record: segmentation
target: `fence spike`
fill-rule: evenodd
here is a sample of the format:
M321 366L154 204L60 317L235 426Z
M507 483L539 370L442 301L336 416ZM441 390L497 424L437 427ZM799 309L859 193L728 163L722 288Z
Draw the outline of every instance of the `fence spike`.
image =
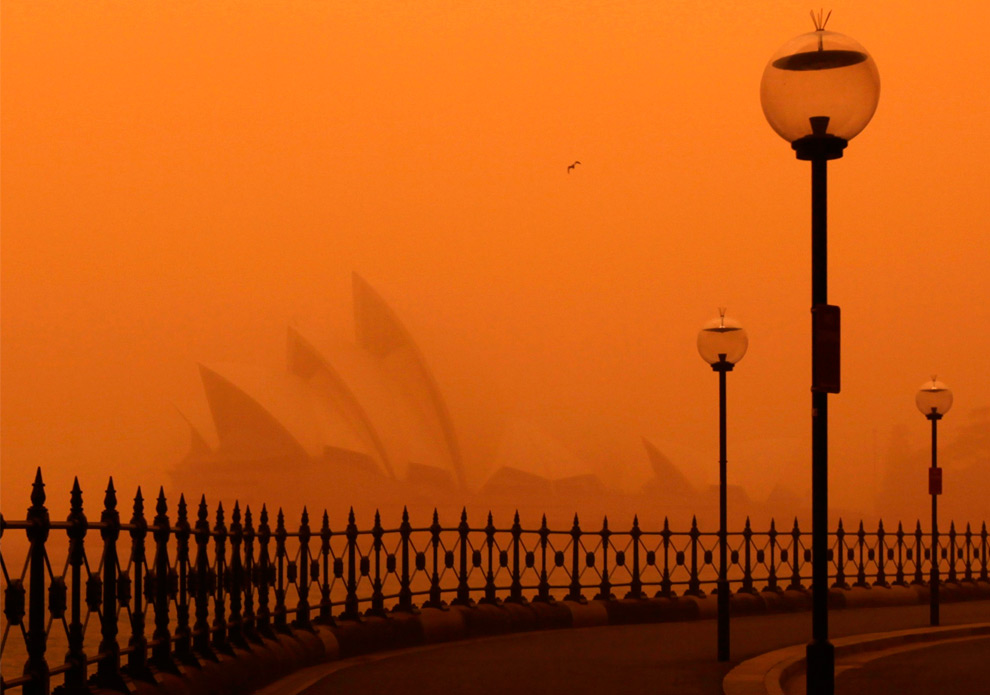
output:
M70 506L72 510L82 510L82 493L77 476L75 476L73 486L70 495Z
M117 505L116 490L115 492L112 476L110 476L108 482L104 502L105 509L110 510L115 510ZM39 476L40 474L40 467L39 469Z
M46 495L44 490L45 484L43 484L41 467L39 466L36 471L35 479L32 485L31 501L33 505L39 507L43 505L46 500Z

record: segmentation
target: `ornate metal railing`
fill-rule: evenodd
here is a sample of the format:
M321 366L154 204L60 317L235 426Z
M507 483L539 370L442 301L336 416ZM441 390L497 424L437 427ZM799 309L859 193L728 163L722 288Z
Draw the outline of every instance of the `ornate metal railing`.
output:
M497 527L489 512L485 526L470 526L466 509L455 526L443 526L436 511L429 526L414 526L405 511L397 527L385 528L377 512L371 529L359 529L352 510L344 528L331 529L328 513L314 526L304 509L299 525L290 532L280 509L273 522L265 506L257 517L235 504L228 519L219 503L211 515L204 497L193 511L180 496L173 518L162 490L149 523L139 488L129 521L122 522L112 478L106 492L99 521L89 521L84 513L82 493L76 480L66 521L51 521L39 468L25 520L0 519L0 533L7 545L12 530L26 534L26 558L19 574L0 552L3 584L2 690L18 687L27 695L48 693L55 681L66 694L86 692L87 683L124 691L128 680L153 680L156 673L177 673L181 664L196 664L293 630L423 608L484 603L690 596L705 596L715 584L718 533L700 531L695 520L688 531L642 529L635 518L629 530L610 529L607 518L595 529L583 529L576 515L570 529L549 529L545 515L539 528L522 528L518 512L509 528ZM925 584L932 556L930 533L903 528L847 531L840 520L830 542L831 581L836 588ZM789 530L753 531L748 520L742 531L727 534L730 585L739 593L808 589L810 578L810 535L799 530L797 519ZM954 524L940 537L936 554L945 581L988 581L988 536L985 522L979 532L957 532ZM57 546L65 547L64 565L52 564ZM47 655L65 653L64 661L54 665Z

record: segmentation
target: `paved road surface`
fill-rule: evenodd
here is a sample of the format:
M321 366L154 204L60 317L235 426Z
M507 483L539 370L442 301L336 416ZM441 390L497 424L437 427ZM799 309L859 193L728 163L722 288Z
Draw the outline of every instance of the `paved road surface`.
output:
M745 617L733 619L731 663L721 664L715 660L716 629L715 620L531 632L445 644L327 664L320 680L301 691L299 695L416 695L441 692L454 695L504 695L508 693L538 693L542 695L565 695L617 693L632 695L721 695L721 680L734 664L760 653L809 641L811 621L810 612ZM928 626L928 608L924 606L854 609L830 613L831 636L840 636ZM990 601L945 604L942 608L943 625L990 621ZM846 675L849 688L858 688L866 672ZM888 692L925 693L934 691L905 689L905 684ZM901 662L895 658L883 668L897 672ZM845 681L837 681L837 695L847 692ZM943 662L965 672L968 661L960 664ZM984 670L987 656L983 651L979 664ZM903 655L906 660L916 659L919 652ZM990 692L986 690L963 690L955 692ZM931 664L940 663L938 652ZM938 690L951 695L952 690Z
M894 655L870 661L861 668L855 668L839 673L836 680L837 695L900 695L906 693L927 693L943 695L974 695L990 693L990 637L948 643Z

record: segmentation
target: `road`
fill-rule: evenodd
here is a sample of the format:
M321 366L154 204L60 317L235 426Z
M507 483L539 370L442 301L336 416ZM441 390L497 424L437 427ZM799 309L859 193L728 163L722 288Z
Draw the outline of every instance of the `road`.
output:
M316 682L291 692L301 695L416 695L439 692L469 695L503 695L510 692L569 695L614 692L632 695L720 695L723 676L738 662L771 650L807 642L811 627L810 612L734 618L732 625L732 662L721 664L715 660L716 631L715 620L571 629L514 634L424 647L330 663L311 672ZM927 626L927 605L833 611L830 615L830 632L833 637ZM925 682L909 677L891 690L878 691L868 679L872 668L845 671L837 681L837 693L927 693ZM990 601L945 604L942 608L942 625L990 621ZM921 660L917 651L876 662L889 676L905 669L904 664L927 664L949 672L958 666L940 651ZM984 650L973 655L985 672L987 640L980 641ZM937 692L990 692L982 689L941 689ZM965 660L958 664L959 671L968 671ZM960 683L976 683L961 676Z

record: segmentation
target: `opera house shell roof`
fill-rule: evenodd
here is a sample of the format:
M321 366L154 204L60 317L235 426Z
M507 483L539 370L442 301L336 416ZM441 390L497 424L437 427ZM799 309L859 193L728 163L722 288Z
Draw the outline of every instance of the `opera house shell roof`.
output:
M529 422L514 419L504 423L482 477L475 470L470 477L445 398L420 349L395 313L366 281L354 273L353 290L355 339L319 348L298 328L287 329L287 367L284 371L199 365L201 380L214 431L187 418L191 432L191 448L172 476L185 489L205 488L241 495L243 489L269 488L273 496L293 487L317 488L322 496L330 489L341 499L368 491L378 498L408 499L411 490L431 498L468 493L542 498L552 494L596 496L607 489L600 476L562 443ZM655 485L659 476L673 495L686 499L695 495L691 484L655 447L645 440L647 457L640 449L637 471L629 479L637 492Z

